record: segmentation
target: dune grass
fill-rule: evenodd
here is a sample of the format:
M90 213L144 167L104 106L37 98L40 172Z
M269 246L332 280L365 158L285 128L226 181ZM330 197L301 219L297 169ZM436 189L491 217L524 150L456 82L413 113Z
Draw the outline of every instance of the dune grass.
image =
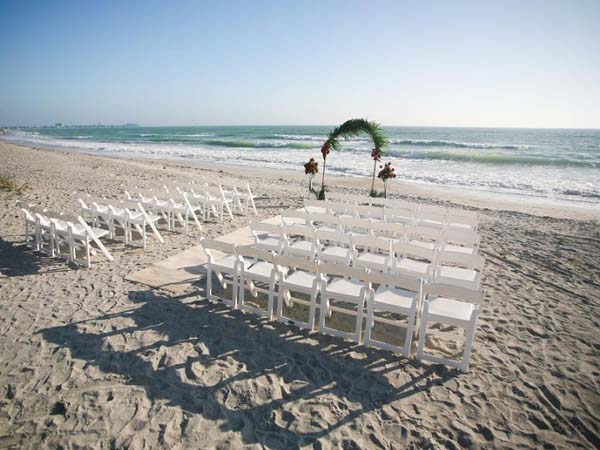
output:
M0 174L0 190L5 190L10 192L21 193L28 188L26 184L18 184L14 178L10 176Z

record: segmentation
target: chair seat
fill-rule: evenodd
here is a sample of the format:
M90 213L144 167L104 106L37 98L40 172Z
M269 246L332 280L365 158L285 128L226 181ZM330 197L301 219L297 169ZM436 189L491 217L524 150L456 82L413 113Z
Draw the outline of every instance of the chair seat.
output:
M327 286L327 292L330 294L340 294L345 296L360 297L361 289L364 287L364 283L360 281L356 280L341 278L334 278Z
M324 225L320 226L316 225L318 226L315 226L315 230L320 232L324 231L325 232L339 232L340 230L339 228L327 226Z
M106 205L98 204L95 209L97 213L108 213L109 208Z
M280 248L281 244L281 239L275 237L267 236L258 236L257 239L256 244L257 246L271 250L277 250Z
M322 256L335 258L338 259L343 258L347 258L349 253L350 249L344 247L332 246L331 247L327 247L321 252Z
M418 295L416 292L387 286L381 286L375 291L374 302L374 307L379 310L393 312L399 310L411 310L414 301Z
M215 261L212 265L215 269L222 269L232 271L238 258L234 255L228 255ZM244 265L244 268L249 267L252 261L247 258L241 258Z
M463 321L469 321L474 308L473 304L443 297L438 297L428 301L429 307L429 314L435 316Z
M384 255L366 252L360 255L357 260L360 263L364 265L385 266L387 265L387 257Z
M456 252L468 254L474 254L474 248L469 247L465 247L457 245L449 244L445 244L443 250L446 251Z
M449 223L447 224L448 228L461 229L466 230L470 230L474 228L470 225L462 223Z
M300 240L295 242L288 247L289 252L295 254L310 255L314 254L315 249L314 248L314 242L304 240Z
M311 273L299 270L297 270L284 279L284 284L288 287L296 287L306 289L311 289L314 282L317 278L316 274Z
M412 240L408 243L411 245L412 245L424 248L431 250L435 249L435 243L431 242L422 241L418 240Z
M436 228L442 228L443 225L442 222L430 219L422 219L418 221L418 222L423 225Z
M245 273L264 279L270 279L274 266L270 263L265 261L261 261L254 264L248 269L245 270ZM285 274L289 269L283 267L278 268Z
M404 258L399 261L397 261L394 267L399 270L416 274L419 276L425 276L430 268L430 264L422 261L419 261L408 258Z

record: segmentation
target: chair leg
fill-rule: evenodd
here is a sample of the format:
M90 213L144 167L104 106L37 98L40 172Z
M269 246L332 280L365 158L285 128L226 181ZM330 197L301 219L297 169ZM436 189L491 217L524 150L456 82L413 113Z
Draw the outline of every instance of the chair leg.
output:
M365 332L364 345L369 346L371 339L371 334L373 325L374 315L374 310L372 301L368 299L367 306L367 318L365 328Z
M429 304L425 303L423 312L422 314L419 332L417 351L416 358L418 359L422 359L423 351L426 335L427 324L428 318L428 305Z
M410 314L408 318L408 322L406 332L404 343L404 347L403 356L407 359L410 355L411 347L412 343L416 312L416 301L412 305Z
M461 360L460 370L464 372L468 371L470 355L473 343L474 336L476 325L478 312L475 310L472 314L468 330L466 328L465 345L464 352L462 362Z
M212 272L210 264L209 264L207 268L207 275L206 292L206 296L209 301L212 294Z
M364 308L364 299L357 307L357 313L355 329L356 342L360 344L362 343L362 327Z
M313 290L312 294L311 292L311 297L309 309L309 318L308 323L311 331L313 331L315 327L316 304L316 303L318 292L318 290Z

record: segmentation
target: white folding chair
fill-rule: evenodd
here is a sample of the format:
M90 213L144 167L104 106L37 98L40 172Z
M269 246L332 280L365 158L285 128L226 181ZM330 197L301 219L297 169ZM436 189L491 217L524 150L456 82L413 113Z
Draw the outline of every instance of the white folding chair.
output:
M327 210L326 201L305 199L304 204L305 211L309 214L326 214Z
M230 218L233 219L233 214L231 208L232 200L227 198L222 190L221 186L205 186L203 190L206 197L206 211L214 216L219 219L220 223L223 223L225 211Z
M36 221L37 250L46 255L53 257L55 256L55 239L54 226L47 214L47 211L36 208L32 208Z
M441 246L443 242L443 233L442 229L424 226L414 226L408 225L406 228L406 239L411 245L420 246L427 249L438 250Z
M247 215L249 210L251 209L256 216L257 212L255 204L254 196L251 190L249 182L247 182L240 180L230 179L225 183L233 189L234 209L237 208L242 214Z
M388 272L391 262L391 241L370 236L352 236L351 241L353 254L352 258L353 266L383 272Z
M367 272L362 269L350 267L341 264L319 263L318 270L322 278L320 293L321 297L319 332L337 336L352 340L357 343L362 343L362 326L365 303L371 287L367 279ZM326 319L331 316L333 312L355 316L354 332L348 332L327 326Z
M278 266L272 253L249 244L248 246L236 246L236 254L241 258L252 262L248 265L239 264L239 286L238 309L256 314L265 317L269 320L273 320L274 306L274 301L279 278L279 274L287 274L287 268L283 266ZM251 305L246 302L246 288L247 286L252 296L257 298L259 293L266 293L268 296L266 308Z
M283 226L292 225L297 226L310 227L309 216L304 210L286 210L281 212L281 220Z
M32 209L33 206L23 201L17 200L15 205L21 210L24 215L25 223L25 241L26 245L30 247L34 250L38 250L37 233L37 222L36 218Z
M474 211L455 209L451 209L447 211L446 220L446 226L448 230L456 230L471 231L475 232L478 230L479 218L479 213Z
M343 220L336 216L328 214L310 213L308 217L309 223L315 231L327 231L338 232L342 231L342 226Z
M288 256L291 256L305 258L313 260L317 258L317 246L314 231L306 226L292 225L287 226L283 226L281 230L284 240L284 245L282 253Z
M441 250L471 254L477 254L481 238L479 233L472 231L451 229L449 228L444 232L443 243Z
M392 242L406 242L406 226L400 223L375 222L371 224L371 234L376 237L389 240Z
M434 278L435 282L445 284L449 284L475 290L480 288L481 271L484 267L485 259L483 256L449 251L441 251L437 254L436 267Z
M384 221L384 209L383 207L368 205L358 205L356 208L356 217L360 219L364 219L372 221Z
M320 262L326 262L344 264L349 266L352 259L352 244L350 236L344 234L340 232L328 231L320 231L316 230L315 234L317 249L317 257Z
M444 284L425 284L423 288L424 305L420 325L417 350L417 359L455 367L464 372L468 372L469 362L478 315L478 309L483 299L483 292ZM465 344L462 358L458 360L438 356L426 353L424 347L427 336L427 326L429 322L439 323L465 329Z
M341 218L354 218L356 215L356 207L353 203L343 202L344 201L337 202L328 200L326 203L327 214L334 215Z
M236 253L236 245L220 241L206 238L201 238L200 242L207 256L206 296L209 301L223 303L229 306L233 309L237 309L238 305L239 287L239 278L240 266L248 267L251 263L251 260L238 257ZM225 290L229 283L232 287L232 295L230 299L213 294L213 283L212 276L214 272L220 285ZM229 279L225 279L225 275L229 275Z
M286 242L282 232L282 226L278 225L261 222L250 222L250 229L255 241L254 245L258 248L280 254L284 249Z
M370 236L372 233L372 228L375 223L365 219L349 218L342 218L340 222L341 227L345 233L351 236Z
M406 243L399 242L392 244L392 252L393 260L390 268L390 272L423 279L429 281L433 278L435 265L435 252L434 250L421 247Z
M317 270L317 264L314 260L310 260L288 256L275 256L275 262L279 268L286 268L286 271L280 270L279 275L279 284L278 299L276 317L279 322L290 323L303 329L314 330L317 305L317 297L319 294L320 284L323 279ZM309 310L307 322L286 316L284 312L284 306L291 309L295 303L307 306ZM301 293L310 296L310 300L308 301L293 296L292 293Z
M402 206L384 206L384 213L385 221L391 223L405 224L408 225L413 224L414 218L414 207L408 205Z
M140 200L127 200L117 204L124 210L126 227L126 242L130 245L142 246L141 247L146 249L147 239L147 232L146 228L150 227L154 235L160 243L165 243L155 224L162 218L159 215L149 214L145 209ZM139 235L142 241L140 245L135 241L133 231L135 230Z
M446 216L446 208L441 206L433 205L420 205L419 209L415 212L415 224L421 226L434 228L442 230L445 226Z
M367 303L367 316L364 345L401 353L406 359L410 356L411 347L417 315L422 299L422 280L411 277L374 272L368 274L367 279L371 284L372 288ZM373 330L377 322L388 325L405 328L405 332L402 346L373 338ZM392 318L378 316L377 313L390 315L390 314L406 316L406 325L399 321ZM379 285L375 290L374 285Z

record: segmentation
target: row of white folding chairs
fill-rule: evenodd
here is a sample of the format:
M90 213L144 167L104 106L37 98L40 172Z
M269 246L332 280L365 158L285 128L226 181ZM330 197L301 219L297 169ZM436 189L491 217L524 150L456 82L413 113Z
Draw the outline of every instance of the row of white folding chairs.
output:
M107 230L108 239L118 239L120 230L125 244L145 248L147 244L148 228L160 243L164 243L164 239L157 228L157 224L161 216L147 212L141 200L120 200L95 197L85 194L78 197L82 217L90 222L93 227Z
M470 352L478 315L478 306L484 297L480 291L437 283L429 284L420 279L395 274L383 273L341 264L315 262L307 259L283 255L277 255L254 246L238 246L216 240L204 239L202 245L208 257L206 295L209 300L223 302L231 307L310 330L315 330L317 308L319 312L318 331L349 339L367 346L399 352L405 357L410 357L414 328L419 327L416 358L454 366L464 371L468 370ZM444 358L426 353L424 347L429 322L442 323L462 328L466 331L464 356L459 360ZM375 339L372 332L377 322L395 326L403 326L403 322L387 317L381 317L382 313L406 316L406 333L402 345ZM354 332L345 331L326 325L333 312L355 316ZM285 309L292 307L294 303L302 304L308 307L308 318L306 322L286 316ZM232 287L231 298L213 294L213 273L224 289L230 283ZM253 297L258 297L259 292L267 295L266 307L251 305L246 299L247 288ZM294 297L291 293L299 293L309 296L310 300ZM366 306L366 323L363 327Z
M383 205L367 205L353 202L309 200L304 200L305 210L310 213L325 213L349 217L362 218L370 220L419 225L442 229L451 229L471 231L478 231L479 214L471 211L456 209L450 209L440 206L409 203L399 200L392 200Z
M251 210L256 216L257 212L253 194L249 182L232 178L218 179L202 177L197 177L187 182L165 182L164 187L167 192L171 192L176 191L181 192L192 193L197 196L204 192L214 205L212 209L218 207L226 212L232 219L234 213L248 215Z
M231 193L227 193L218 185L182 183L165 183L163 186L168 195L175 196L181 196L190 206L194 212L200 213L205 221L212 217L217 218L221 224L226 216L232 219L236 203L235 198Z
M38 251L52 257L63 257L74 264L91 268L91 256L96 253L91 244L93 241L109 261L115 260L99 239L106 235L108 231L89 226L82 217L53 212L46 209L39 208L21 201L17 201L17 207L21 209L25 218L25 241L33 250Z
M366 235L349 235L340 230L314 230L309 227L303 227L295 225L282 226L260 222L250 224L250 228L256 247L278 254L300 257L325 263L336 263L385 272L401 274L431 281L446 283L472 289L478 289L485 259L477 254L458 251L431 243L417 240L396 240Z
M293 225L306 226L313 230L320 230L339 231L351 235L364 235L389 239L395 241L414 242L418 245L437 250L443 248L447 250L472 254L477 254L481 238L480 234L472 230L441 229L418 225L409 225L401 223L375 221L367 219L359 219L347 216L338 216L331 214L309 213L301 210L281 211L282 225Z
M232 178L227 178L216 181L205 178L205 182L209 185L213 185L221 187L226 196L232 200L234 212L237 212L244 215L248 215L251 210L257 216L257 210L255 204L255 200L249 182Z
M173 190L171 193L165 193L163 189L156 190L139 188L139 187L132 186L126 188L124 192L127 199L141 202L148 213L159 216L167 225L168 231L177 231L182 230L186 233L189 233L190 225L194 224L202 232L202 226L198 218L197 213L202 212L203 208L195 202L190 200L190 196Z

